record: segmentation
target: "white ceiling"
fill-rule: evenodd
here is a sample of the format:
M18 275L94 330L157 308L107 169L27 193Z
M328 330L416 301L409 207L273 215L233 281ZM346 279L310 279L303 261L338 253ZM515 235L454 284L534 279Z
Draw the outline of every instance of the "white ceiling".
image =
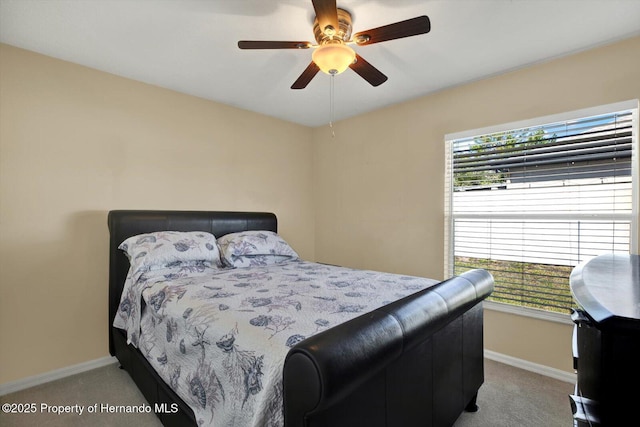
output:
M0 0L0 41L9 44L129 78L309 126L328 124L330 116L330 76L319 73L304 90L291 90L290 86L310 62L311 50L239 50L237 40L314 40L312 31L313 11L311 0ZM640 0L338 0L337 5L353 13L353 33L426 14L431 20L431 33L355 48L361 56L390 78L378 88L371 86L351 70L335 77L335 121L446 88L640 34Z

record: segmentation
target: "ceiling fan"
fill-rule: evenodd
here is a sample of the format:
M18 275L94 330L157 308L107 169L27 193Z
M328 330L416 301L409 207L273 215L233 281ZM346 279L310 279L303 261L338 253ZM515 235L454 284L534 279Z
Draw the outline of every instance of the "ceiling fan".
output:
M350 12L336 7L336 0L312 0L316 16L313 28L317 46L307 41L239 41L237 46L241 49L305 49L314 48L311 62L290 88L295 89L304 89L320 70L331 75L336 75L350 68L373 86L378 86L388 80L385 75L355 52L348 46L352 44L362 46L426 33L430 32L430 19L425 15L387 25L356 33L351 39L352 25L352 18Z

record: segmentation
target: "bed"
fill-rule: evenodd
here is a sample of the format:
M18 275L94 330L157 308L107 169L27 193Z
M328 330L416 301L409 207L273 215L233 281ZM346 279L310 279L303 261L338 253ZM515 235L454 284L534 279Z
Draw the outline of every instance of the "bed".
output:
M109 212L110 249L109 264L109 351L128 372L165 426L246 425L249 418L255 425L296 427L387 426L451 426L463 410L475 411L478 391L483 382L483 300L493 291L493 278L485 270L473 270L439 283L427 279L348 269L294 259L274 264L236 268L194 265L182 266L179 275L173 270L146 270L141 300L124 300L131 287L130 262L121 245L135 236L168 231L211 233L218 240L256 230L260 237L277 235L277 218L273 213L244 212L162 211L120 210ZM227 381L234 382L244 391L234 392L212 368L208 373L206 387L186 368L168 364L167 350L155 345L158 341L183 353L195 353L202 364L206 354L223 358L206 364L240 373ZM177 307L197 294L215 303L216 315L208 314L213 325L223 324L230 313L238 318L227 334L204 337L210 325L186 326L194 307ZM114 327L114 321L137 308L143 329L154 327L161 331L161 339L140 336L139 341L125 326ZM283 360L246 346L264 332L271 347L276 348ZM307 314L297 321L278 312L304 312L308 306L327 310L326 315ZM237 418L226 415L225 422L213 422L225 405L236 410ZM311 294L323 278L329 284L326 294ZM182 315L173 320L167 314L174 305ZM252 283L253 278L267 280L267 285ZM400 298L379 297L387 292ZM259 419L246 414L268 414ZM216 283L199 282L201 276ZM305 333L294 332L306 325ZM360 304L348 299L360 297ZM385 286L393 280L400 285ZM371 311L368 302L377 304Z

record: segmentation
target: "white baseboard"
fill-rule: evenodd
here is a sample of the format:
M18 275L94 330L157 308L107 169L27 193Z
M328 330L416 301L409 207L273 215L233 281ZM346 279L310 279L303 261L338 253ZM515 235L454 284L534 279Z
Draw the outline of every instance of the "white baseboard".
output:
M0 396L32 387L80 373L94 369L112 364L117 362L117 358L110 356L105 357L58 369L49 372L6 383L0 385Z
M484 357L488 359L529 371L556 379L570 383L575 384L577 379L576 374L528 361L488 350L484 349Z

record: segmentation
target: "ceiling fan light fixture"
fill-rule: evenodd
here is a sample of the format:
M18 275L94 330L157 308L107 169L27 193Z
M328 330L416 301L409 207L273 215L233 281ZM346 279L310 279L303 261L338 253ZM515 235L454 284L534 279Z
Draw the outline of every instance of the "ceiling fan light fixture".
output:
M349 68L369 83L375 87L387 81L387 77L348 46L354 44L362 46L428 33L431 27L429 18L424 15L359 32L352 36L352 16L349 11L336 7L336 0L311 0L316 15L313 25L313 33L317 44L313 46L310 42L302 41L268 41L240 40L237 45L241 49L303 49L314 48L311 61L303 72L292 85L291 89L304 89L319 71L323 72L332 76L341 73Z
M353 49L341 43L332 43L320 46L313 52L312 57L313 62L325 73L331 75L341 74L344 71L355 61L356 55Z

